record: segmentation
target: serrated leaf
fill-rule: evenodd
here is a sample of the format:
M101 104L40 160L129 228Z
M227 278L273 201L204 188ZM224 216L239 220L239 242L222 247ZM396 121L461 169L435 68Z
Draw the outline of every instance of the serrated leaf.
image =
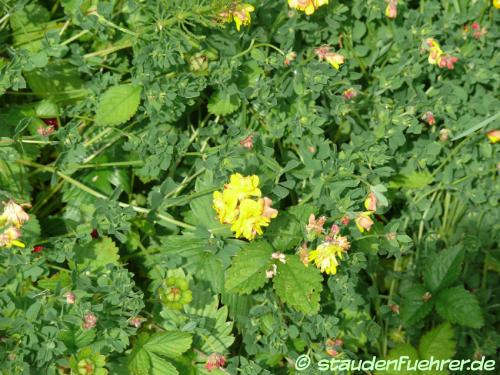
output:
M315 212L315 207L308 205L301 205L292 207L285 212L280 213L276 219L272 220L270 225L265 233L265 237L269 238L274 248L280 251L284 251L292 248L299 244L303 238L303 229L307 223L307 220L310 214Z
M285 265L279 261L276 275L273 279L274 283L274 287L278 296L289 306L305 314L311 314L319 311L319 303L323 277L318 269L312 266L306 267L297 257L293 256L287 256Z
M224 116L232 113L238 109L240 105L241 100L237 94L230 90L226 91L219 91L213 95L211 97L208 104L208 111L213 114L219 116Z
M109 88L101 97L96 113L96 124L99 125L115 126L123 123L129 120L136 112L139 107L142 87L130 84L125 85L120 85Z
M233 293L247 294L264 286L268 280L265 273L271 263L271 255L273 251L272 247L265 241L252 242L245 246L234 258L231 267L227 270L225 284L226 292Z
M416 349L412 345L408 344L403 344L397 346L390 350L386 358L387 361L394 360L396 361L405 356L409 357L408 361L412 361L412 363L419 359L418 353ZM378 375L402 375L409 374L418 375L422 373L419 371L411 371L407 370L403 364L400 370L396 370L392 368L387 370L378 371L374 374Z
M420 359L429 360L433 357L435 359L451 359L455 355L456 347L456 341L455 341L453 328L449 322L445 322L431 330L421 337L418 348ZM426 374L433 375L439 375L448 374L447 370L440 371L433 369L425 372Z
M414 324L422 319L430 313L434 303L432 298L426 302L423 298L424 294L427 292L426 288L422 285L415 285L405 293L402 305L401 312L402 319L405 325L409 326Z
M191 347L192 337L189 333L183 332L164 332L153 334L144 345L143 348L149 352L167 356L167 357L174 358L179 356Z
M150 358L151 362L151 370L150 375L178 375L179 373L175 367L169 362L163 358L159 356L154 353L149 353Z
M484 324L484 318L479 304L475 296L466 290L462 285L457 287L446 289L439 293L436 299L436 308L438 313L445 319L452 323L456 323L463 326L477 329L482 327Z
M463 249L455 247L455 248L446 249L434 255L430 260L428 265L424 271L424 278L425 284L430 288L431 292L435 292L449 286L459 277L461 270L461 264L464 257L464 253Z
M82 267L90 267L95 269L106 266L108 263L117 264L119 259L118 250L114 242L110 237L105 236L100 239L92 241L92 244L81 246L75 246L75 262L70 262L70 268L74 268L75 266Z

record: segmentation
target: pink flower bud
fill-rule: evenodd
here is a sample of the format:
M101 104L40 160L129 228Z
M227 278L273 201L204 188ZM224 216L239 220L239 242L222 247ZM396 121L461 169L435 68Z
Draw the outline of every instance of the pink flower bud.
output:
M332 236L336 236L340 231L340 227L336 224L333 224L330 229L330 232Z
M205 368L210 372L215 369L216 369L220 368L224 366L226 362L226 358L222 355L217 353L214 353L209 356L208 357L206 361Z
M84 321L82 325L82 328L86 330L87 330L91 329L95 327L97 322L97 317L92 313L87 313L84 317Z
M66 303L69 304L74 304L76 300L75 294L71 292L67 292L66 294L65 292Z
M253 135L249 135L244 139L239 142L240 145L245 148L249 150L253 149Z

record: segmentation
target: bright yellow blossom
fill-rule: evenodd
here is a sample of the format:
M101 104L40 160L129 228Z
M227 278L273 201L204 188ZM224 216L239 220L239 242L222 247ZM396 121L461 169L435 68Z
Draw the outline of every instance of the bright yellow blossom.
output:
M241 26L243 25L245 26L251 24L251 13L256 9L251 5L246 3L240 4L235 2L230 5L228 9L224 11L219 14L219 18L225 23L229 22L234 21L237 30L240 31Z
M298 10L303 11L308 15L312 15L320 6L328 4L328 0L288 0L288 3L290 7Z
M237 173L230 176L230 183L225 185L225 188L230 190L237 194L237 199L241 200L248 197L261 197L261 192L258 187L259 183L259 177L255 175L249 176L243 176Z
M329 241L323 243L319 245L317 249L310 252L308 256L308 261L314 263L316 267L320 269L320 271L332 275L336 274L339 263L337 257L342 260L342 255L345 250L337 241Z
M222 192L216 191L213 195L213 206L221 223L227 224L231 224L231 230L235 232L236 237L243 237L249 240L254 239L256 235L261 235L263 232L262 227L268 226L272 218L277 217L278 211L272 208L272 200L266 197L261 198L261 190L258 188L259 182L258 176L246 176L236 173L231 176L230 183L225 185Z
M500 0L493 0L493 6L498 9L500 9Z

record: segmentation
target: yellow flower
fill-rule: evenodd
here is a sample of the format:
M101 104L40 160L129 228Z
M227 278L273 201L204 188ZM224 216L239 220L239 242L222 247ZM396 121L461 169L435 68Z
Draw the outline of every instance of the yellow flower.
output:
M500 9L500 0L493 0L493 6L498 9Z
M225 189L222 193L218 191L214 192L213 197L214 208L216 211L218 216L221 223L227 223L229 224L234 222L236 218L238 213L237 208L238 201L237 194L233 191Z
M336 274L339 263L337 257L342 260L342 254L345 250L335 242L325 242L320 244L317 249L310 252L308 256L308 262L314 262L315 266L320 269L320 271L332 275Z
M365 230L369 232L371 228L374 223L370 216L372 212L368 211L369 212L363 212L358 215L355 220L358 229L362 234Z
M235 2L230 5L230 7L219 14L219 18L221 22L226 23L234 21L236 26L237 30L240 31L241 25L249 25L251 22L251 17L250 13L256 9L251 5L246 3L242 4L239 4Z
M336 70L339 70L340 69L340 65L344 64L345 59L344 56L333 52L329 52L326 56L326 61L332 65Z
M428 49L429 47L429 53L428 62L431 64L438 64L442 60L441 59L444 54L439 44L436 40L432 38L428 38L425 43L427 47Z
M500 141L500 130L492 130L487 133L487 137L490 141L492 143L496 143ZM500 0L499 1L500 3Z
M9 225L13 225L17 228L20 228L25 222L29 220L29 216L20 205L16 204L12 199L5 204L3 213L0 216L0 222L6 223Z
M251 22L251 17L250 13L254 11L255 9L252 5L248 4L244 3L246 4L237 4L232 13L235 24L238 31L240 31L241 24L242 25L249 25Z
M298 10L303 11L308 15L312 15L320 6L328 4L328 0L288 0L288 3L290 7Z
M249 240L254 239L257 234L263 234L262 227L268 226L271 219L276 217L278 213L277 209L271 208L272 200L266 197L260 198L262 193L258 187L259 183L258 175L246 176L237 173L230 176L230 183L226 184L222 192L216 191L213 195L213 207L217 214L219 221L224 224L232 224L231 230L235 232L236 237L243 237Z
M0 233L0 247L4 247L9 248L13 246L15 246L23 248L25 247L24 243L21 242L17 240L21 235L21 234L20 230L15 227L9 227L9 228L5 230L1 235Z
M239 214L237 219L231 227L231 230L234 231L236 238L243 237L249 240L254 239L257 234L261 235L263 233L262 228L264 226L269 226L270 218L263 216L263 200L256 201L251 199L244 199L239 206Z
M259 183L259 177L255 175L249 176L243 176L237 173L230 176L230 183L225 185L225 188L235 192L239 200L252 196L259 197L261 196L261 192L258 187Z

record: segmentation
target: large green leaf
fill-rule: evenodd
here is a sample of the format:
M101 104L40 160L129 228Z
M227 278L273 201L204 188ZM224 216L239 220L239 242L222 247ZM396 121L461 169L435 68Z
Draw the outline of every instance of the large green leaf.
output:
M431 312L433 305L433 299L426 301L423 298L423 297L427 290L423 285L415 285L406 292L403 300L401 312L403 322L407 325L412 325L421 320Z
M142 88L140 86L130 84L120 85L109 88L101 97L96 113L96 125L104 125L113 126L121 124L129 120L136 112L139 106Z
M160 355L164 355L171 358L174 358L179 356L190 348L192 341L192 337L189 333L183 332L163 332L161 333L154 333L144 345L144 349L150 352L153 352Z
M319 303L323 277L320 272L316 267L306 267L296 256L292 255L287 257L285 264L278 262L277 273L274 279L274 287L278 296L287 304L291 307L306 314L312 314L319 311Z
M449 322L445 322L426 333L420 340L418 348L420 359L425 360L430 360L432 356L435 359L451 359L455 355L456 345L453 328ZM439 375L448 374L447 370L440 371L438 370L434 369L426 372L426 374L433 375Z
M464 253L463 249L456 247L448 249L436 254L430 259L429 263L424 272L424 278L425 284L430 288L431 292L435 292L451 285L458 277L461 271L461 264L464 257Z
M252 242L247 245L236 255L230 268L227 270L225 284L225 288L227 292L234 293L247 294L264 286L268 280L265 273L271 264L271 255L273 251L272 247L265 241Z
M463 286L457 286L459 287L449 288L444 290L437 295L436 300L436 309L441 316L452 323L456 323L463 326L477 329L480 328L484 325L484 318L479 304L475 296L463 288Z

